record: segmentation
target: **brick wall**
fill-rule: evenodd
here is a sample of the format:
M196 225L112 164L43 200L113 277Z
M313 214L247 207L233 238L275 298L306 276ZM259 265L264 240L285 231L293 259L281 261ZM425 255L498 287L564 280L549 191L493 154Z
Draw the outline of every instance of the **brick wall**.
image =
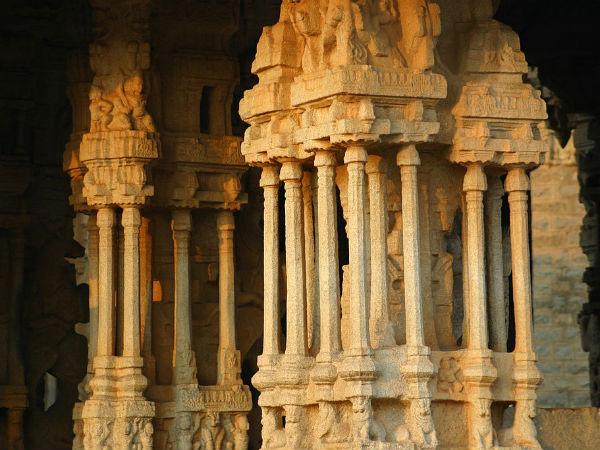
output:
M588 357L581 347L580 332L576 317L581 310L581 305L587 301L587 287L581 279L588 262L579 244L579 235L586 208L579 202L579 187L573 144L570 140L564 150L555 142L547 164L531 172L532 254L533 272L534 334L535 347L544 381L538 392L538 405L543 407L586 406L590 404Z

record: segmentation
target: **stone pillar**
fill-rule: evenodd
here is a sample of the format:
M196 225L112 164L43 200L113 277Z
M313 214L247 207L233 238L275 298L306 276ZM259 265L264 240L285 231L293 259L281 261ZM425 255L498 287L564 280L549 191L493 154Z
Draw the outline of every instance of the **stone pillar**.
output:
M388 220L387 205L387 190L386 186L387 180L383 158L379 156L370 155L366 167L366 172L368 176L370 220L370 263L371 267L370 276L370 312L369 325L372 348L386 347L395 345L393 330L389 317L388 266L387 261L387 224Z
M469 449L489 449L494 445L492 433L485 431L492 429L491 416L491 402L492 398L491 387L497 378L497 372L492 363L492 352L488 348L488 328L486 302L485 249L484 212L483 201L484 193L487 189L487 179L483 167L477 164L467 165L467 171L464 178L463 188L466 199L466 217L467 221L466 238L468 253L468 261L467 272L469 288L469 296L468 300L469 334L467 363L464 372L464 376L469 404L467 411L469 427Z
M235 288L234 279L235 275L234 262L234 250L233 241L235 226L233 211L219 211L217 217L217 227L219 243L219 352L218 384L240 384L241 365L239 352L236 348L235 321Z
M513 430L515 442L520 446L528 448L541 448L536 437L537 433L533 420L535 413L536 388L542 381L541 375L536 366L536 356L533 350L532 308L529 239L528 194L530 187L529 178L523 167L517 167L509 170L505 183L505 189L509 193L510 219L510 228L515 326L515 341L513 379L516 403Z
M122 224L124 232L124 257L123 261L124 287L123 309L124 313L123 344L123 356L128 357L138 357L141 355L140 312L140 259L139 236L141 221L140 211L138 207L132 206L127 206L123 208L122 219Z
M506 307L504 298L504 281L501 215L502 201L504 190L499 176L488 176L488 189L485 199L485 226L486 248L486 260L488 283L487 287L490 334L490 346L493 351L506 352L507 348L507 326L505 318Z
M350 341L349 349L352 355L367 355L371 354L369 331L369 310L367 300L367 265L366 250L368 237L366 233L367 224L365 207L367 202L365 168L368 157L366 149L360 146L354 146L347 149L344 156L344 161L347 165L348 177L348 223L350 286Z
M173 384L197 384L195 355L192 349L192 331L191 327L192 315L190 296L189 257L189 243L192 226L191 213L186 209L175 209L172 214L172 229L174 245L175 291L175 329L173 362L174 360Z
M22 407L12 407L7 409L7 427L6 431L7 439L8 449L13 450L21 450L24 448L23 429L23 414L26 408Z
M155 370L156 366L154 356L152 352L152 303L153 299L152 280L152 236L150 230L150 219L142 216L142 224L140 230L140 305L141 327L142 349L142 355L144 359L144 374L148 379L150 384L154 384L156 375Z
M115 211L108 207L101 207L97 213L97 222L99 238L98 253L98 333L97 356L110 356L114 355L114 332L115 322L114 299L115 284L114 275L114 227L116 222Z
M434 374L434 367L430 359L430 349L425 345L422 297L420 248L419 209L417 168L420 164L420 158L415 145L409 144L401 147L397 155L397 164L400 169L402 194L403 244L405 290L407 361L400 368L409 386L410 414L408 423L412 440L419 448L430 449L437 447L438 441L431 413L431 394L427 384Z
M302 193L303 205L304 231L304 252L306 288L307 330L307 341L309 349L318 348L318 327L319 321L317 303L315 260L315 243L312 188L312 171L304 171L302 178Z
M320 150L316 152L314 164L317 169L317 214L318 256L318 270L320 314L320 348L317 357L317 364L311 375L318 387L317 398L324 400L333 400L333 393L329 387L336 381L336 369L332 362L341 351L340 328L340 301L337 223L337 212L335 178L335 170L337 163L335 151Z
M285 356L305 356L307 352L306 329L306 313L304 303L305 275L304 268L304 251L301 184L302 168L299 162L284 162L281 169L280 176L285 185L285 232L286 254L287 292L287 334Z
M264 192L264 268L264 330L262 359L267 359L280 354L279 293L279 217L278 196L280 180L279 175L279 168L275 166L265 166L262 170L260 184Z
M11 230L10 243L10 254L12 259L9 263L11 270L10 300L9 311L9 323L8 370L8 380L10 385L16 386L20 386L24 385L24 371L22 357L20 349L22 343L20 342L21 326L21 307L22 303L21 294L22 293L25 262L25 237L23 228L15 228Z
M99 321L98 323L99 307L98 291L99 263L99 231L97 221L96 213L94 210L88 220L88 274L89 296L89 326L88 349L89 370L91 370L93 359L97 355Z

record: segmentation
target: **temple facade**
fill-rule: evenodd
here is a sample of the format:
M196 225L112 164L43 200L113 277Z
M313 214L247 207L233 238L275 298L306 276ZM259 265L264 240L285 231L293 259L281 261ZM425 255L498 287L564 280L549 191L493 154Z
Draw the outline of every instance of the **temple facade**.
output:
M69 50L61 54L62 113L71 118L61 146L63 190L52 193L70 208L59 226L38 204L19 201L32 190L41 204L51 183L37 185L41 171L27 155L27 133L19 112L35 109L23 80L11 85L17 93L7 116L15 117L16 141L0 148L0 288L9 296L1 305L0 355L8 362L0 376L0 449L44 448L24 435L24 410L38 408L27 420L39 424L54 409L69 429L61 435L76 450L319 450L542 449L535 424L537 391L544 378L537 364L539 350L545 367L554 363L543 339L534 341L534 319L554 311L552 293L534 313L531 251L546 251L544 229L531 223L530 203L548 213L550 197L531 193L530 173L550 155L555 172L560 163L542 94L526 79L529 69L517 32L494 18L499 3L492 0L291 0L264 2L224 0L89 0L78 10L87 31L75 31ZM82 228L80 246L74 251L58 238L73 215ZM66 275L64 256L79 257L79 288L72 270ZM28 230L40 225L50 230L44 239L27 244ZM39 298L38 316L22 309L22 298ZM23 50L14 77L30 69ZM21 344L25 319L32 333L32 344ZM70 392L69 400L49 400L49 391ZM538 170L531 178L542 187L549 176ZM44 358L44 340L60 350ZM585 384L571 394L582 400L589 389ZM571 197L576 197L577 181L570 171ZM35 276L30 272L32 245L36 250ZM583 316L585 333L596 323ZM540 272L552 274L553 259ZM547 395L561 395L551 384ZM561 366L568 374L569 354ZM574 152L565 165L577 164Z

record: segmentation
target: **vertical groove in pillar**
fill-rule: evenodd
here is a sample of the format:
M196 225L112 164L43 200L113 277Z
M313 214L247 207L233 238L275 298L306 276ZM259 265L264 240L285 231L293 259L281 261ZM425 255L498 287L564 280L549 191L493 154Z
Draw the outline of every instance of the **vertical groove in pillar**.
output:
M235 315L234 243L233 242L235 226L233 211L218 211L217 222L219 258L219 363L218 378L219 384L229 384L237 381L237 375L239 364L236 352Z
M195 359L192 350L192 331L191 327L192 317L190 298L189 257L189 243L192 226L191 213L186 209L175 209L172 214L172 227L174 247L175 291L175 326L174 353L173 357L174 363L174 369L173 384L193 384L197 382L196 375Z
M98 341L97 356L112 356L114 353L114 329L115 325L114 294L115 283L114 276L114 238L115 210L105 207L99 209L97 215L97 223L99 236L98 255Z
M505 319L505 302L504 289L501 211L502 205L503 187L499 176L488 176L488 190L486 195L485 212L486 259L488 283L488 301L490 336L490 345L493 351L507 352L507 325Z
M262 170L260 184L264 192L264 214L263 219L264 225L263 229L264 241L263 251L264 255L264 320L263 355L267 356L278 355L280 351L279 338L280 334L279 317L279 221L278 217L279 209L278 202L279 182L279 168L274 166L265 166Z
M406 341L408 346L413 347L425 346L423 320L422 289L420 267L419 207L418 199L417 166L421 164L418 152L414 145L406 145L401 148L397 156L397 164L400 168L401 174L402 199L403 237L405 294L406 316Z
M528 192L530 188L529 178L522 167L509 170L505 183L505 187L509 194L510 216L510 229L512 264L513 294L515 313L515 352L522 352L529 353L533 352L532 331L532 310L529 240L528 211Z
M366 233L367 229L365 205L367 201L366 194L366 188L365 165L368 159L366 148L359 146L354 146L347 149L344 156L344 161L347 165L348 177L348 223L350 282L350 350L354 353L362 354L370 349L369 326L368 319L369 315L367 299L367 237Z
M124 317L123 340L123 356L130 357L139 357L141 353L140 316L140 260L139 237L141 222L141 217L139 208L134 206L123 207L122 221L124 236L123 283L123 309Z
M335 181L335 168L337 164L335 152L322 150L316 153L314 164L317 168L318 199L317 204L318 253L319 257L318 261L319 283L320 318L321 322L320 331L320 350L318 359L324 361L331 361L332 357L341 350L340 329L340 307L337 220L337 211Z
M387 197L385 164L382 157L369 154L369 159L365 169L368 176L370 220L370 260L371 268L370 285L370 319L369 324L371 344L375 348L395 345L393 334L389 320L388 270L387 259L387 221L388 217L387 208Z
M88 230L89 234L88 241L88 274L89 296L89 326L88 349L88 360L90 365L97 353L98 341L98 329L99 325L98 320L98 286L99 266L98 262L99 254L99 239L96 212L92 212L88 221Z
M485 256L485 238L484 225L483 194L487 187L487 180L483 167L476 165L469 165L464 179L463 188L466 194L467 223L468 267L469 289L469 350L479 350L488 348L488 335L486 301Z
M308 171L304 171L302 178L303 220L304 218L304 253L306 289L307 327L307 337L308 347L313 349L318 335L318 316L316 300L315 254L315 244L312 187L312 172Z
M303 219L302 193L301 188L302 168L299 162L284 162L280 172L280 176L285 185L285 233L286 255L287 293L287 308L286 312L287 326L287 333L285 354L305 356L307 352L306 329L306 315L304 298L305 288L304 254Z

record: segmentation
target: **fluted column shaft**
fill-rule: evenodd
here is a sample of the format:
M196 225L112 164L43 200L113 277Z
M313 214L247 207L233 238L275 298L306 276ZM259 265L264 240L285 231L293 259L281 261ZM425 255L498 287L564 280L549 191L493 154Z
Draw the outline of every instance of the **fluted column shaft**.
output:
M417 167L421 163L415 145L406 145L400 149L397 155L397 164L400 168L401 176L402 194L403 241L404 263L405 299L406 313L406 342L408 347L420 347L425 345L424 335L420 253L418 191Z
M284 162L280 172L280 176L285 185L285 232L286 254L287 292L287 333L285 355L306 355L307 351L306 328L306 318L304 300L305 281L304 262L303 211L301 183L302 175L302 168L299 162Z
M99 236L98 253L98 339L97 356L112 356L114 353L114 330L115 322L114 299L115 280L114 279L114 264L115 260L114 247L114 228L116 220L115 216L115 212L112 208L103 207L98 210L97 215L97 223Z
M502 235L501 214L503 190L502 182L498 176L489 176L488 181L488 188L485 207L485 227L488 286L488 301L491 348L495 351L506 352L507 348L507 325L505 319L505 307L503 265L503 256Z
M368 157L366 149L360 146L354 146L347 149L344 156L344 161L347 166L348 176L348 224L350 288L350 344L349 348L351 352L361 354L370 350L370 341L368 323L367 282L367 255L366 250L368 237L366 233L367 228L365 207L366 203L366 182L365 167Z
M219 359L219 381L222 385L237 382L240 363L237 355L236 346L235 313L235 292L234 243L233 244L235 225L233 211L219 211L217 218L217 226L219 242Z
M470 350L488 349L488 333L486 303L485 256L485 242L483 196L487 188L487 180L483 168L479 165L469 165L464 178L463 189L466 195L467 223L467 237L469 290L470 297L468 302L469 314L469 341L468 346Z
M278 355L280 351L279 338L280 334L279 313L279 214L278 197L280 180L279 175L279 168L275 166L265 166L262 170L260 181L264 194L264 214L263 218L264 226L263 230L264 238L264 320L263 355L268 356Z
M123 209L122 222L124 233L124 266L123 270L124 276L124 321L125 325L123 331L123 356L132 357L139 357L141 353L140 301L140 260L139 237L141 222L141 216L138 208L128 206Z
M317 204L318 212L317 216L318 222L318 250L319 258L318 263L319 283L320 319L320 351L317 359L324 361L331 361L332 357L341 350L340 329L340 305L338 247L337 226L337 212L335 180L335 168L337 164L335 152L321 150L316 152L314 164L317 168L318 199Z
M90 366L97 353L98 344L99 316L98 290L99 262L99 235L96 214L95 212L90 215L88 222L88 274L89 296L89 325L88 348L88 359Z
M530 188L529 178L522 167L509 170L505 183L505 187L509 194L508 198L510 207L510 229L512 264L513 294L515 313L515 353L523 352L528 353L533 352L532 324L532 308L530 264L528 210L528 192Z
M183 209L175 209L172 214L172 229L174 245L175 289L175 345L173 358L174 362L174 384L189 384L196 383L195 370L192 353L192 332L191 327L192 315L190 297L189 258L189 243L192 226L191 214L189 210Z
M306 293L307 321L307 337L308 347L311 348L318 343L318 329L319 317L316 304L317 298L316 292L315 251L314 217L313 210L312 177L312 172L304 171L302 179L303 215L304 223L304 241Z
M387 221L388 217L387 210L387 197L385 164L381 156L370 155L365 169L368 176L370 216L370 262L371 266L370 285L370 319L369 323L371 344L375 348L382 346L391 346L395 344L389 320L389 305L387 253Z

